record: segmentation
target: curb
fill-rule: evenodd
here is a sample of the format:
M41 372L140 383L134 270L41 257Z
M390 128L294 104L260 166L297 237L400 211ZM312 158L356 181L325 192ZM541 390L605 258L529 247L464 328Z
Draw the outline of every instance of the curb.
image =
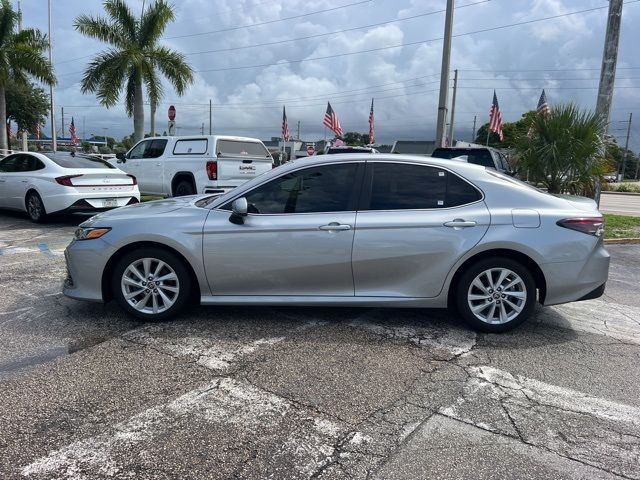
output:
M631 244L640 244L640 238L614 238L612 239L605 239L604 241L605 245Z
M640 193L628 192L608 191L603 190L601 193L601 195L605 195L609 194L616 195L638 196L640 196Z

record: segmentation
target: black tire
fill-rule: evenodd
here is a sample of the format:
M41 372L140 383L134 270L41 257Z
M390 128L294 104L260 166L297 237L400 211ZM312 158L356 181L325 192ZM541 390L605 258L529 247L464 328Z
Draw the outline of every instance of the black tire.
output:
M195 194L195 189L191 181L187 180L180 180L177 184L174 191L174 197L186 196Z
M169 251L155 247L137 249L124 255L116 264L111 281L112 292L115 299L126 312L139 319L148 322L156 322L166 320L177 315L186 307L191 296L192 281L184 261ZM132 263L145 258L160 260L171 268L177 277L178 291L172 305L165 310L157 313L140 311L132 306L125 297L121 283L126 270ZM137 300L141 301L149 290L145 290ZM171 286L175 288L176 284L172 282ZM152 291L150 300L154 300ZM157 298L157 302L165 302Z
M33 191L29 192L25 199L25 205L27 213L32 221L36 223L43 223L47 217L47 213L44 205L41 198L38 193Z
M495 257L481 260L467 268L458 281L455 295L456 307L468 325L477 331L493 333L499 333L509 331L524 322L532 313L535 307L536 297L536 287L534 278L527 268L520 263L512 259ZM475 292L481 296L486 294L475 287L471 288L472 283L479 275L491 269L496 269L494 280L498 280L500 275L498 269L506 269L519 277L524 285L521 290L497 291L498 286L495 285L496 291L491 290L490 298L486 300L475 300L480 308L487 302L488 308L478 313L487 317L491 314L498 316L500 312L500 303L509 315L514 314L513 318L500 323L491 323L478 318L471 308L469 294ZM511 300L522 309L518 314L515 309L510 307L509 302L505 302L504 298ZM492 313L492 303L496 303L497 313ZM511 295L517 294L527 299L517 298ZM508 286L509 279L514 277L508 277L505 281ZM494 298L497 294L502 298ZM526 296L523 289L526 288Z

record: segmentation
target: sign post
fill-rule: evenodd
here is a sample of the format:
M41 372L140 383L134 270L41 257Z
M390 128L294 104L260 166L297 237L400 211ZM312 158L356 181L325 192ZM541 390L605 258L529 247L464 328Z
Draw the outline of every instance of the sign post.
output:
M168 133L170 136L175 135L176 129L176 125L175 121L176 115L176 110L175 106L171 105L168 110L168 116L169 120L168 125Z

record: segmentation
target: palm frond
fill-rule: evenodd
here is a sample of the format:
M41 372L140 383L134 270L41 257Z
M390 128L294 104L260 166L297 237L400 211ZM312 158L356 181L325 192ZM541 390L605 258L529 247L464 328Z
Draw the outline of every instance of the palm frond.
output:
M18 22L18 14L13 8L9 0L0 0L0 47L5 46L10 40L14 32Z
M12 43L18 43L27 45L30 47L39 51L45 51L48 47L48 37L40 31L36 29L24 29L14 34L12 39Z
M158 0L150 6L141 19L139 42L143 46L153 47L161 37L168 24L175 19L173 6L162 0Z
M53 68L49 61L40 50L33 48L26 44L16 43L6 48L6 54L10 64L13 76L17 76L19 72L24 72L47 84L56 84L56 79L53 72Z
M158 47L150 53L151 59L161 72L171 83L179 95L183 95L190 84L193 83L194 75L192 67L187 63L184 55L166 47Z
M145 63L142 68L142 75L147 91L150 103L157 106L164 95L164 90L161 82L154 68L154 64Z
M127 74L126 88L125 95L125 108L128 116L132 117L136 98L136 92L138 83L141 81L140 76L140 72L133 66Z
M95 92L103 105L108 106L112 106L116 104L119 97L119 93L125 79L126 72L131 63L128 54L120 50L113 49L108 51L102 52L92 59L84 74L81 85L82 93Z
M88 15L81 15L75 19L74 26L76 30L89 37L123 48L127 47L127 37L120 25L112 23L101 17L92 17Z
M127 36L130 41L135 41L137 36L138 22L127 5L123 0L106 0L104 3L104 8L114 24L119 25L123 33Z

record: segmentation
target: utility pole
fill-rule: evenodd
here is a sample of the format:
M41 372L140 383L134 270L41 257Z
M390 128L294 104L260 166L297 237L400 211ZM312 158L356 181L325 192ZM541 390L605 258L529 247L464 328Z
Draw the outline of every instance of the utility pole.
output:
M623 181L625 172L628 155L629 142L631 126L632 118L632 113L629 113L629 116L627 132L625 146L625 150L623 158L622 167L622 169L620 173L621 177L620 181Z
M209 105L209 135L212 135L212 101L210 98Z
M473 123L472 136L471 142L474 143L475 141L476 127L477 115L474 115Z
M62 131L61 132L61 136L64 137L65 135L65 126L64 111L64 107L61 107L61 127Z
M449 128L448 138L449 146L453 146L454 138L454 119L455 115L456 95L457 91L458 71L456 68L454 71L454 75L453 92L451 110Z
M21 132L21 140L20 138L21 144L20 149L23 151L28 151L28 138L26 130ZM22 21L22 14L21 3L19 0L17 4L18 10L18 31L22 31L23 24Z
M57 144L55 122L55 115L54 96L53 83L50 86L50 105L51 125L52 147L53 152L57 152ZM48 35L49 61L51 65L53 65L52 52L52 19L51 0L48 0Z
M86 141L86 117L84 116L82 117L83 125L83 131L82 136L83 141Z
M604 117L608 129L615 79L620 31L623 0L610 0L609 5L608 17L602 63L600 80L596 108L596 112Z
M297 140L300 140L300 121L297 121Z
M436 147L441 147L443 143L447 113L449 78L450 59L452 38L452 32L454 8L454 0L447 0L444 35L440 85L440 89L435 140Z

